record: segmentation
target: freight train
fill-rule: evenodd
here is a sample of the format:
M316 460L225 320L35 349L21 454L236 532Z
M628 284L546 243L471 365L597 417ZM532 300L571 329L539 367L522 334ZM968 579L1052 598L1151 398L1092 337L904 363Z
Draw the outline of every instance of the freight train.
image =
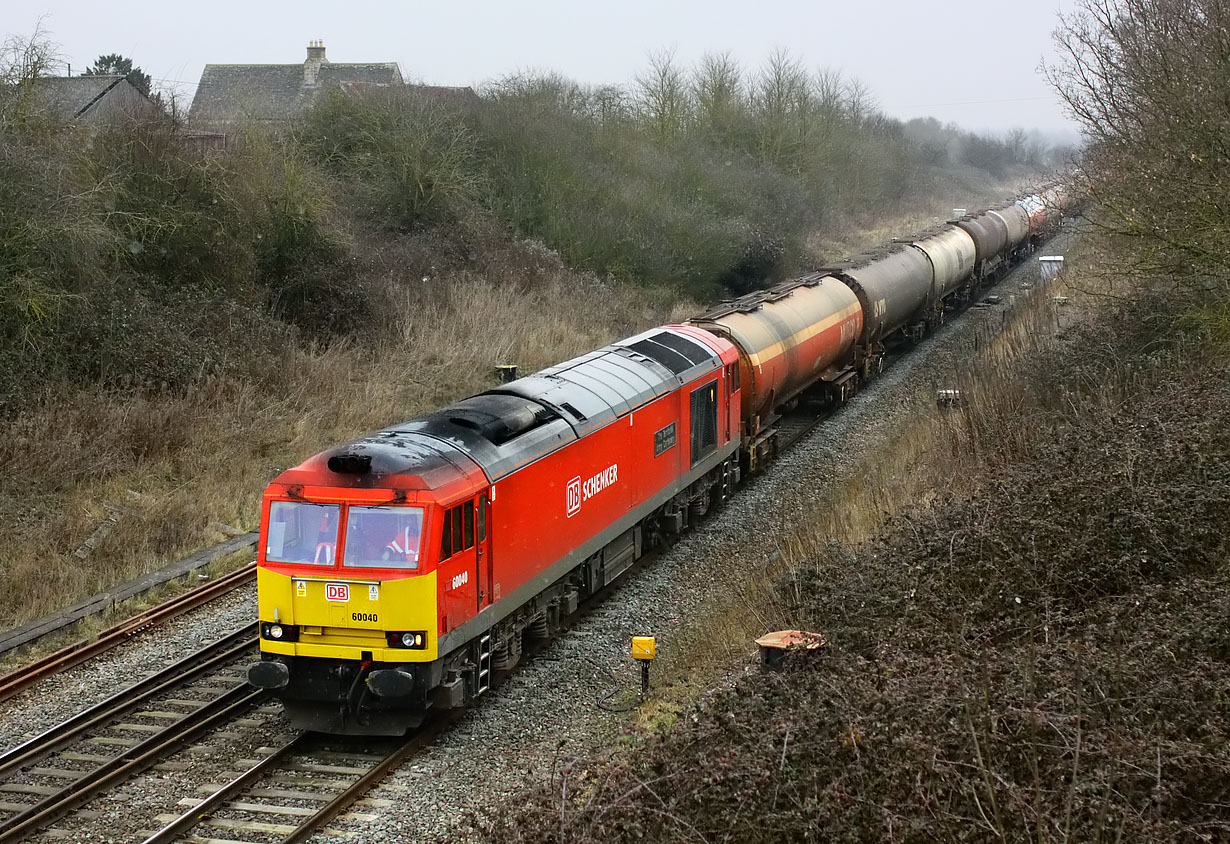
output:
M919 340L1053 232L1073 206L1070 194L1055 186L725 304L683 324L656 328L314 456L277 477L264 492L258 550L258 592L261 659L248 668L249 683L275 692L294 726L345 734L400 734L419 724L429 710L463 706L487 692L497 674L517 663L528 640L549 637L582 602L624 573L649 549L668 542L768 463L779 448L779 421L801 398L815 396L840 404L881 369L892 344Z

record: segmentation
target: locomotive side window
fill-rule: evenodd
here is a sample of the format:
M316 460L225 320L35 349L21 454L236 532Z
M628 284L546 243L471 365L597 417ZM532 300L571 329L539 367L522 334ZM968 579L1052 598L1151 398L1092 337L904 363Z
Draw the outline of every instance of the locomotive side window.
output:
M455 554L473 547L475 543L475 502L471 500L450 508L445 512L444 523L442 531L441 553L440 557L442 561Z
M727 366L729 390L732 394L740 389L740 372L738 364L731 364Z
M345 549L343 555L343 565L353 567L399 568L418 569L419 555L423 510L417 507L389 507L349 505L348 512Z
M453 512L452 509L445 511L442 533L442 539L440 559L444 560L451 556L453 552L452 537L452 518Z
M691 464L695 464L716 449L717 439L717 383L714 381L693 391L691 395Z
M450 509L452 513L451 523L452 533L452 549L454 553L464 550L463 537L463 522L461 506L457 506Z
M478 511L478 540L482 541L486 539L487 531L486 526L487 520L488 498L486 494L479 496Z
M339 505L330 505L283 501L276 501L271 504L268 521L266 553L266 561L332 566L336 557L339 515Z

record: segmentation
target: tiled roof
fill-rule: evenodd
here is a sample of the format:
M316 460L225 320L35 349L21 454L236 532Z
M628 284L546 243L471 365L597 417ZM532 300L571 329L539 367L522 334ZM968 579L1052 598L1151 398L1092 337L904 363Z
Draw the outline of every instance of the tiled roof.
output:
M196 128L215 128L238 122L280 122L294 118L308 109L323 92L335 87L364 86L400 86L403 82L397 63L378 63L374 64L317 62L309 61L302 64L284 65L232 65L206 64L191 107L189 123Z
M71 120L84 114L109 91L125 80L123 75L107 76L43 77L37 80L35 90L36 101L39 108L47 110L52 116L62 120Z

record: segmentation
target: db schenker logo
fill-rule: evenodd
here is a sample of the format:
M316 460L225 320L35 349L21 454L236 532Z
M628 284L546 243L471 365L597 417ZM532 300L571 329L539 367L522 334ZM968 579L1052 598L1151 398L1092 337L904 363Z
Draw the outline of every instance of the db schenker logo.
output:
M583 502L593 497L618 481L618 464L614 464L583 481L579 475L568 482L566 493L567 517L571 518L580 510Z
M567 517L572 517L580 510L582 498L581 482L581 478L578 476L568 482L567 489Z

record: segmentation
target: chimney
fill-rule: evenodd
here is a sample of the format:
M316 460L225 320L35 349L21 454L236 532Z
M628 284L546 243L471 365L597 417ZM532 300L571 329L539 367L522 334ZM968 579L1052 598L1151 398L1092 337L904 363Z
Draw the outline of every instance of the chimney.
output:
M307 50L307 58L304 64L303 86L308 87L315 86L320 66L328 63L325 53L325 48L322 41L310 41Z

